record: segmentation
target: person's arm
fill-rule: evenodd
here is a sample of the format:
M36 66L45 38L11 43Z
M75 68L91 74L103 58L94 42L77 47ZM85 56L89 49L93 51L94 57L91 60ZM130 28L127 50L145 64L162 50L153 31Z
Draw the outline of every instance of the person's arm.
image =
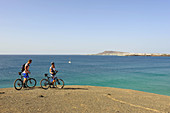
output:
M51 72L51 67L49 70L50 74Z
M53 74L51 68L51 66L49 71L52 75Z
M56 73L59 71L55 70Z
M54 67L54 72L57 73L58 72Z

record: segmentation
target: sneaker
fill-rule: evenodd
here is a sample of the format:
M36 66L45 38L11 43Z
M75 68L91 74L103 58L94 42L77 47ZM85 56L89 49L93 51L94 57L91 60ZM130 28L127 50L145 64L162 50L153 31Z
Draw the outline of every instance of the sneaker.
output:
M51 88L55 88L54 84Z
M22 87L27 88L25 84L22 85L24 86Z

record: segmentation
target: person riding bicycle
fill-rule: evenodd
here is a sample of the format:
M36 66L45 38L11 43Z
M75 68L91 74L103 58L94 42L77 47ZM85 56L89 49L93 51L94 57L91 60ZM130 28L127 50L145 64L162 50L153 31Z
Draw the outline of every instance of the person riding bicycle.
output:
M53 85L55 81L54 78L55 78L55 74L59 71L56 71L54 62L51 62L51 66L49 70L52 77L51 83L52 81L51 85Z
M25 82L29 76L28 73L31 74L29 70L29 67L32 62L32 60L30 58L26 64L25 63L24 71L22 73L24 77L23 83L24 87L26 87L25 84Z

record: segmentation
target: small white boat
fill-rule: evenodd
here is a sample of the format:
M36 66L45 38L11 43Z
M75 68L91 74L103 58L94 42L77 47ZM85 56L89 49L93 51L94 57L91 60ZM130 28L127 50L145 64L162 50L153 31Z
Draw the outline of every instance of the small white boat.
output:
M69 64L71 64L71 61L68 61Z

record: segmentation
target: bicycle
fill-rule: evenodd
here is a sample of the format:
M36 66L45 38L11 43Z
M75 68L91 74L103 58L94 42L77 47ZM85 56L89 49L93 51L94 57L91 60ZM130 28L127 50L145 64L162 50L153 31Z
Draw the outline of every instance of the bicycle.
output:
M14 82L14 88L17 90L21 90L23 86L23 77L25 77L21 75L21 72L18 72L18 74L22 77L20 79L16 79ZM25 82L26 89L27 87L30 88L34 88L35 87L37 82L36 81L34 78L27 78L27 80Z
M44 74L45 77L47 77L47 79L42 79L40 82L40 84L41 88L46 89L48 89L50 87L51 89L51 85L55 88L57 88L62 89L64 86L64 81L62 79L58 79L56 76L53 80L54 80L54 84L51 83L50 80L52 77L49 77L48 74ZM56 74L56 73L55 72L55 74Z

